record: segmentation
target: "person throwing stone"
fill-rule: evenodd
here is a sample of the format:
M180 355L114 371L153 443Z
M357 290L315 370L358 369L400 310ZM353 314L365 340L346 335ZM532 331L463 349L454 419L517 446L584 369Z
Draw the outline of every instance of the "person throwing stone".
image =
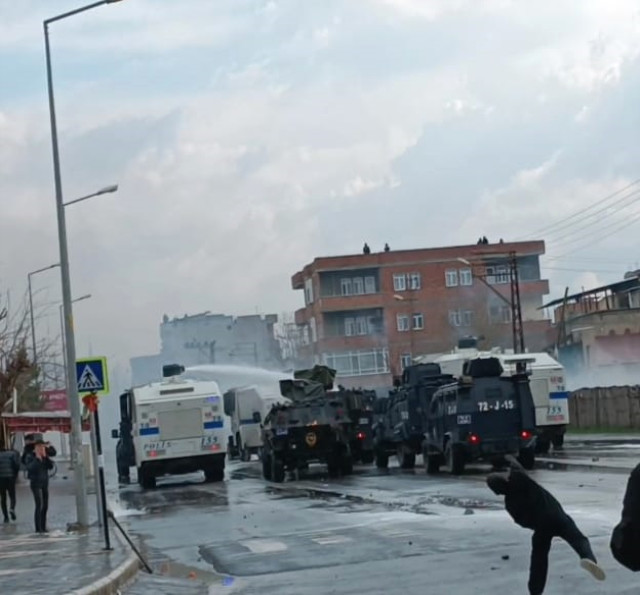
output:
M533 530L530 569L528 585L530 595L541 595L545 588L548 571L548 557L553 537L559 537L565 540L579 556L581 567L588 571L598 580L605 580L605 573L597 563L588 538L582 534L571 517L567 514L554 496L530 477L514 457L506 456L511 468L507 475L499 473L491 473L486 480L489 488L496 494L505 496L505 508L517 524L525 528Z

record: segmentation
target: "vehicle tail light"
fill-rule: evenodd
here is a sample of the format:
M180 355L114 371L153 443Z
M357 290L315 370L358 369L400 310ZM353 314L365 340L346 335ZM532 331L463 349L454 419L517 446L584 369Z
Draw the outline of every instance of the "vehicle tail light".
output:
M529 439L532 437L532 433L531 432L527 430L523 430L521 433L521 438L527 440L525 439Z
M363 432L358 432L356 436L358 440L364 440L365 438L365 433Z
M157 451L153 450L149 451L149 457L151 457L152 458L157 456Z
M480 441L479 435L472 433L470 435L469 433L468 439L469 443L474 444L478 444Z

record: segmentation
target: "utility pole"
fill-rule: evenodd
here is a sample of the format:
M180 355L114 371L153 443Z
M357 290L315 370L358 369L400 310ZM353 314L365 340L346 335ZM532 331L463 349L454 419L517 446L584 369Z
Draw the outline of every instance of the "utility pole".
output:
M516 252L512 251L509 255L510 286L511 292L511 304L512 328L514 353L525 353L524 330L522 320L521 302L520 295L518 266Z

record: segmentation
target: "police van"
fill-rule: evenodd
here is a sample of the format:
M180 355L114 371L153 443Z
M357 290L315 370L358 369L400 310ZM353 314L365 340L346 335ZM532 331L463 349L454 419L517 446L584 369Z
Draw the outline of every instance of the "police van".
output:
M116 450L119 482L129 483L130 467L137 467L139 485L146 489L155 487L157 478L167 475L183 474L203 470L206 481L223 481L229 429L229 425L223 410L222 397L217 382L188 380L182 377L184 367L176 365L163 366L163 381L133 388L120 395L120 430L114 430L112 434L118 441Z
M229 453L232 457L240 456L241 461L249 461L252 454L259 454L262 444L261 420L265 418L273 405L290 402L269 386L250 385L231 389L224 393L223 397L225 414L230 417L231 433L229 440Z

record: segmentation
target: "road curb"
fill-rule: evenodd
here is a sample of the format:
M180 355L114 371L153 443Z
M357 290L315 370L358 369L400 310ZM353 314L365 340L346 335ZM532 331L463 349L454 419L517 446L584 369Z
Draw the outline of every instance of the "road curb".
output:
M68 595L114 595L123 586L131 581L137 574L141 567L140 562L135 552L131 551L125 561L115 568L111 573L87 586L68 592ZM121 547L126 547L126 543L120 535L116 533L116 537Z

